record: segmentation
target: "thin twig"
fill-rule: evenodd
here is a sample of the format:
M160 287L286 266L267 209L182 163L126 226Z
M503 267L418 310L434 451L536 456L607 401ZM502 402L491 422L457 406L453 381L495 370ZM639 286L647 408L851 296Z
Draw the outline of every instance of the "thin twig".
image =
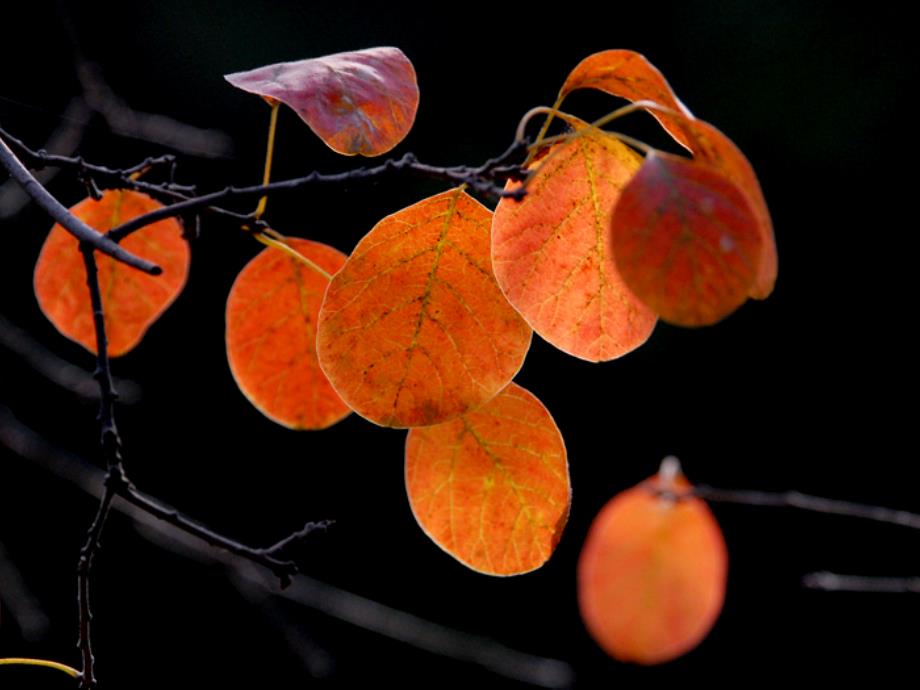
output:
M338 184L375 178L396 171L411 170L433 178L446 180L458 184L465 184L477 191L502 196L506 194L495 184L494 171L499 168L507 177L514 177L518 170L507 166L508 161L525 149L526 145L516 141L506 152L478 167L457 166L453 167L441 167L428 165L418 161L414 154L408 153L398 159L391 159L377 166L353 169L342 173L325 174L314 171L302 177L245 187L227 187L222 190L178 202L135 218L109 231L108 237L118 242L139 229L165 218L184 215L203 209L214 210L219 203L232 198L242 199L257 198L277 192L290 191L317 184ZM521 194L515 190L507 195L517 198Z
M802 584L805 588L835 592L893 593L913 593L920 594L920 577L883 577L852 575L847 575L823 571L805 575L802 579Z
M692 494L711 501L723 503L734 503L755 506L778 507L787 507L806 511L864 519L907 527L913 529L920 529L920 515L901 510L897 510L884 507L867 505L809 495L794 491L774 493L755 491L721 489L702 485L693 487Z
M28 333L0 315L0 347L5 348L18 357L28 366L50 382L85 399L98 399L100 395L97 383L87 371L57 356L32 337ZM135 381L118 379L119 403L132 405L141 399L141 388Z
M72 214L46 190L24 166L2 138L0 138L0 163L34 200L56 221L80 240L89 244L115 259L152 275L159 275L163 270L153 263L128 252L106 236L99 233Z
M28 587L22 575L11 559L2 542L0 544L0 599L4 604L21 631L23 638L30 642L40 641L47 633L50 626L50 622L40 603Z

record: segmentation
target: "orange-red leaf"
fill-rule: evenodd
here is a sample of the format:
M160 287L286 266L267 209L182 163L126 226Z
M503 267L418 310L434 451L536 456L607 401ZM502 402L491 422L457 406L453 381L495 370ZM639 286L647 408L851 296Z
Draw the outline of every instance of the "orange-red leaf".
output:
M648 155L639 171L624 191L614 211L611 226L612 249L620 274L632 291L666 321L685 326L697 326L715 323L729 314L745 301L755 278L763 245L757 220L744 194L724 176L712 168L681 157L652 152Z
M379 425L397 427L423 426L440 423L484 404L509 383L524 361L532 332L501 294L493 276L489 252L491 212L458 188L430 197L380 221L359 243L341 271L333 278L320 312L317 345L320 364L339 394L356 412Z
M558 348L590 362L614 359L645 343L655 325L656 315L630 293L620 277L609 250L609 219L623 189L638 169L642 159L618 141L597 130L582 130L583 135L551 149L547 156L533 164L540 167L529 184L524 200L501 199L493 221L492 253L496 277L506 296L539 335Z
M316 354L316 324L321 303L329 282L328 278L295 258L277 249L267 248L250 261L239 274L230 292L226 314L226 342L230 369L241 390L257 409L275 422L294 429L323 429L339 421L350 413L320 369ZM330 274L335 273L345 263L345 256L333 247L303 239L287 238L288 245Z
M409 431L406 447L406 484L412 511L424 531L445 551L474 570L493 575L514 575L537 569L547 561L558 542L569 513L570 489L565 447L555 423L543 405L531 393L512 383L491 401L479 409L444 424Z
M641 54L628 50L607 50L592 55L582 60L568 76L559 94L560 100L572 91L583 88L592 88L634 102L647 99L692 118L690 112L676 96L661 73ZM653 110L652 113L672 136L688 149L693 149L690 140L679 121L666 112Z
M619 660L647 664L667 662L691 650L709 633L721 610L725 594L727 567L727 551L721 531L705 502L693 496L674 500L656 495L656 489L678 493L688 490L689 484L681 477L668 481L659 476L621 493L612 499L596 517L583 547L578 566L578 596L582 618L593 637L606 652Z
M419 101L419 94L414 67L402 51L394 47L377 47L298 61L274 64L225 76L228 82L242 90L289 105L331 149L346 155L378 156L392 149L407 135L414 121Z
M757 299L765 299L772 292L778 272L778 259L771 218L759 183L753 168L745 156L726 135L707 122L692 118L678 118L673 120L680 125L690 141L695 160L710 166L724 175L739 188L746 197L758 221L758 230L763 246L754 281L748 295Z
M159 221L128 236L120 243L126 250L160 265L164 271L158 276L152 276L124 265L97 251L96 258L108 339L109 356L123 355L138 344L149 327L174 301L186 283L190 261L190 252L177 220L171 218ZM95 353L96 341L85 267L77 239L60 226L55 224L43 245L34 274L35 293L42 311L62 334ZM161 207L160 203L141 193L130 191L106 191L100 201L88 198L69 209L73 214L101 233L105 232L120 224Z

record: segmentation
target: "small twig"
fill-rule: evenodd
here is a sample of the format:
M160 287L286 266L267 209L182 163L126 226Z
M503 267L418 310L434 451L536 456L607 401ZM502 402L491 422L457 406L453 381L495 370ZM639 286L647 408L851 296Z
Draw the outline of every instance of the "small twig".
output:
M787 507L806 511L864 519L916 529L920 529L920 515L901 510L897 510L884 507L866 505L814 496L792 491L781 493L721 489L703 485L698 485L693 488L692 494L714 502L773 507Z
M99 233L72 214L45 189L25 167L8 146L4 140L0 137L0 163L34 200L56 221L80 240L89 244L115 259L152 275L158 275L163 272L160 267L125 250L106 236Z
M22 360L27 366L52 383L84 399L98 400L99 394L98 386L91 374L79 367L57 356L32 337L28 333L0 315L0 345ZM141 388L135 381L118 380L119 402L123 404L134 404L141 399Z
M293 561L276 558L274 547L264 548L254 548L238 542L192 520L181 513L140 492L130 483L120 489L119 496L124 500L160 520L225 551L267 568L279 579L282 588L289 586L294 575L298 573L297 565Z
M7 609L18 626L24 639L31 642L39 641L45 636L50 626L49 620L35 596L28 587L22 575L10 558L2 542L0 543L0 601L5 603Z
M824 571L805 575L802 579L802 584L805 588L835 592L893 593L920 593L920 577L880 577L838 574Z
M43 148L49 151L67 155L75 151L83 137L84 131L92 113L83 98L78 96L71 100L61 118L61 125L50 135ZM17 182L11 179L0 185L0 220L14 217L32 200ZM48 185L58 173L59 168L51 168L40 172L35 176L42 185Z
M120 241L137 230L165 218L179 216L203 209L214 211L219 203L232 198L241 199L258 198L275 193L290 191L317 184L338 184L375 178L392 172L409 170L457 184L465 184L477 191L501 197L505 196L520 197L521 191L505 192L495 184L493 171L500 168L507 176L512 177L523 174L518 168L511 169L506 164L507 160L522 150L519 142L515 142L505 153L482 166L474 167L461 166L449 167L432 166L419 162L414 154L408 153L398 159L391 159L377 166L360 168L340 173L325 174L315 171L305 176L259 185L243 187L227 187L218 191L180 201L135 218L109 231L108 237L115 241Z

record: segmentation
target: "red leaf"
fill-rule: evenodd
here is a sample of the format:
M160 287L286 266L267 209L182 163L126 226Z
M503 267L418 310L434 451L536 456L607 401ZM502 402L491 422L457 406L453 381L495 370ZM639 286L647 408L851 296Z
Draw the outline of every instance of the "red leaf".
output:
M397 427L426 426L456 417L484 404L509 383L522 364L530 343L531 330L502 295L493 276L488 247L492 213L459 188L430 197L380 221L359 243L341 271L333 278L320 312L317 345L320 364L339 394L357 413L379 425Z
M582 60L568 76L559 94L559 101L575 89L592 88L631 101L650 100L688 117L693 117L676 96L661 73L641 54L628 50L607 50L592 55ZM669 113L662 111L651 111L667 131L680 143L688 149L692 148L689 138L680 123Z
M571 494L565 448L562 437L547 410L531 393L512 383L486 405L451 422L409 431L406 446L406 484L412 511L421 527L441 548L472 569L492 575L515 575L542 567L556 547L569 512Z
M707 325L719 321L745 301L755 278L763 245L757 221L744 194L721 174L710 167L672 155L652 152L623 193L614 211L611 225L612 250L621 276L632 291L666 321L685 326Z
M561 350L590 361L614 360L645 342L654 328L657 316L628 290L619 275L608 246L609 218L624 188L640 166L641 158L617 140L593 128L571 141L553 147L547 155L532 165L539 166L522 201L503 198L496 209L492 230L492 251L497 281L508 298L539 335ZM509 183L510 190L518 183Z
M183 238L180 223L173 218L159 221L128 236L120 243L126 250L160 265L164 271L158 276L152 276L120 263L97 251L96 258L110 356L119 356L131 350L140 342L147 330L174 301L185 285L189 271L190 255L188 244ZM79 248L79 241L56 223L43 245L34 273L34 289L40 308L60 332L92 352L96 353L96 341L85 267ZM130 191L106 191L100 201L87 198L71 208L70 212L101 233L132 219L162 207L160 203L141 193Z
M418 106L419 94L414 67L402 51L394 47L378 47L358 51L341 53L294 62L278 63L224 76L228 82L240 89L290 106L331 149L346 155L378 156L390 150L403 140L412 127Z
M582 618L592 636L607 653L620 660L653 665L671 660L696 647L712 628L722 608L725 594L728 557L721 530L704 502L694 496L674 500L656 495L656 491L685 492L691 487L682 477L667 481L659 475L614 497L595 518L583 547L578 566L578 597Z
M267 248L250 261L238 275L229 294L226 313L226 340L229 365L239 387L254 406L273 421L293 429L323 429L339 421L352 411L340 399L320 369L316 353L316 324L321 304L329 279L278 249ZM345 255L332 247L303 239L287 238L288 245L329 273L334 273L345 263Z

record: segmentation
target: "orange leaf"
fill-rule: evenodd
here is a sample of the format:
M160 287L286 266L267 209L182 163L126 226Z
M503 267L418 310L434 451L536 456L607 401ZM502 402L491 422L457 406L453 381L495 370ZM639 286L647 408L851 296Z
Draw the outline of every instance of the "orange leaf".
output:
M568 76L559 94L560 101L573 90L584 88L592 88L631 101L650 100L692 118L689 111L674 93L661 73L641 54L628 50L607 50L592 55L582 60ZM653 114L667 131L681 144L692 150L690 140L679 121L667 112L652 110Z
M691 143L694 159L712 167L721 173L737 186L746 197L758 221L758 230L763 246L754 281L748 295L756 299L765 299L772 292L778 272L778 259L771 218L759 183L753 168L745 156L729 138L711 124L692 118L674 118L680 125Z
M659 475L614 497L595 518L583 547L578 566L578 597L582 617L591 635L606 652L622 661L653 664L669 661L693 649L710 631L722 608L726 588L727 552L721 531L705 502L692 496L675 501L655 494L656 489L680 493L690 488L683 476L667 481Z
M754 279L763 245L757 221L743 193L721 174L712 168L687 159L653 151L623 193L614 211L612 221L612 249L620 273L631 290L666 321L685 326L707 325L719 321L745 301Z
M316 323L322 299L329 282L327 278L296 259L276 249L267 248L250 261L239 274L229 294L226 317L227 325L226 336L228 360L234 377L241 390L257 409L275 422L294 429L323 429L339 421L350 413L320 369L316 354ZM337 271L345 262L345 256L333 247L303 239L286 238L290 247L331 274Z
M413 125L419 101L419 94L414 67L402 51L394 47L379 47L357 51L341 53L294 62L272 64L248 71L225 75L225 79L238 88L290 106L331 149L346 155L377 156L390 150L403 140Z
M656 315L630 293L620 277L608 247L609 219L623 189L639 167L642 159L617 140L597 130L583 131L583 135L551 149L548 155L532 164L540 167L529 184L523 201L503 198L497 206L493 223L492 252L496 277L506 296L540 336L561 350L590 361L607 361L623 355L645 342L654 328ZM509 183L508 189L513 189L518 183Z
M126 250L160 265L164 271L158 276L152 276L126 266L97 251L96 258L108 339L109 356L119 356L133 349L140 341L149 327L173 302L184 287L189 272L190 254L188 243L183 239L179 222L170 218L156 222L127 237L120 243ZM95 354L96 341L86 272L78 240L56 223L43 245L34 273L34 290L42 311L61 333ZM101 233L127 221L162 207L160 203L141 193L130 191L106 191L100 202L87 198L71 208L70 212Z
M397 427L423 426L440 423L482 405L507 385L519 369L529 347L531 330L503 297L493 277L489 252L491 212L458 188L430 197L380 221L359 243L341 271L333 278L320 312L317 345L320 364L339 394L356 412L379 425Z
M492 575L512 575L532 571L547 562L559 540L569 512L571 494L564 442L553 420L539 400L513 382L488 404L455 420L435 426L409 431L406 447L406 482L411 508L421 527L440 547L472 569Z

